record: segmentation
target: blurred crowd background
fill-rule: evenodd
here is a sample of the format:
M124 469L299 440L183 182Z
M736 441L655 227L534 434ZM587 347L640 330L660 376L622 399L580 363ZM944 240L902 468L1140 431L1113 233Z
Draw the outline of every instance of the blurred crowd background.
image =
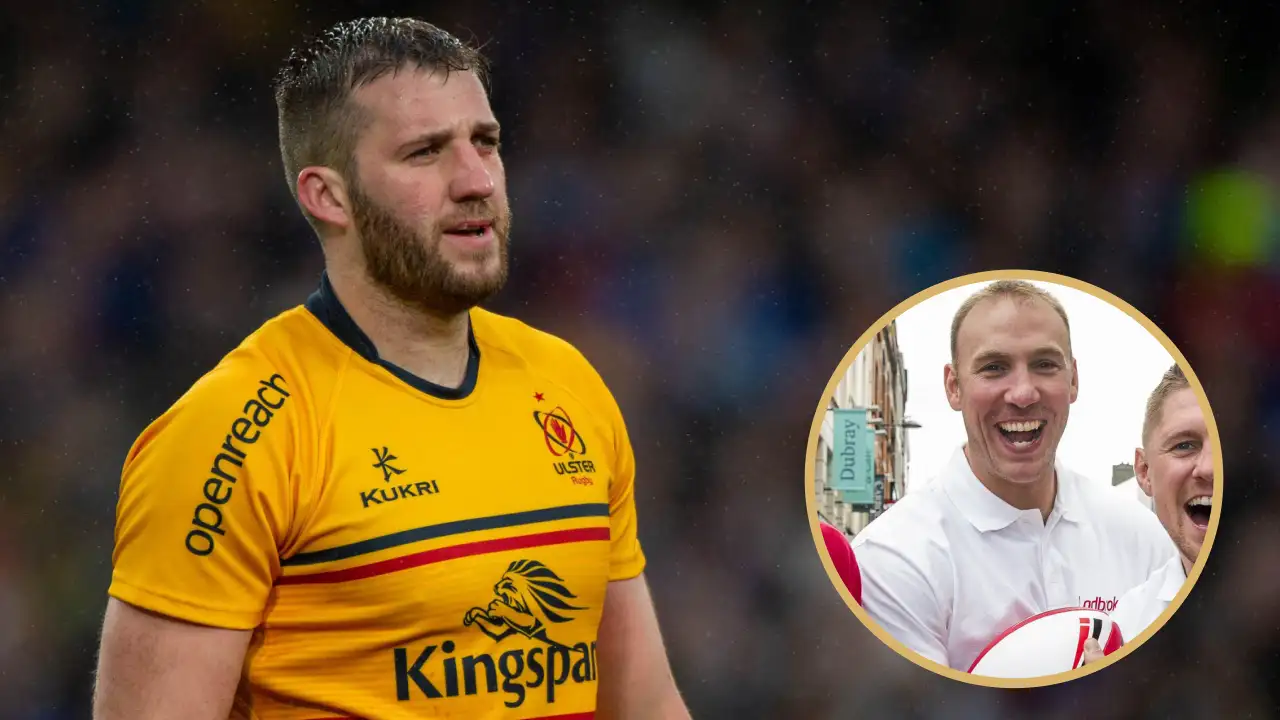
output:
M1273 448L1280 436L1280 247L1280 110L1274 34L1280 11L1251 4L1232 11L1207 2L933 4L794 2L762 5L659 2L648 4L353 2L340 11L291 2L108 0L87 4L50 0L0 9L0 719L87 719L98 628L106 600L117 474L135 434L266 318L303 300L319 279L320 249L292 202L281 172L269 80L294 41L337 20L365 14L415 14L483 44L495 63L494 106L502 123L515 220L513 281L492 307L571 340L593 360L616 394L628 420L639 462L638 501L651 582L677 678L697 718L953 718L1272 717L1280 702L1280 508ZM820 565L806 518L803 473L807 435L828 378L861 332L909 294L961 273L1007 267L1061 271L1125 297L1169 333L1205 384L1220 427L1227 473L1223 520L1206 574L1174 620L1143 649L1100 675L1042 690L1003 693L937 678L883 647L844 606Z

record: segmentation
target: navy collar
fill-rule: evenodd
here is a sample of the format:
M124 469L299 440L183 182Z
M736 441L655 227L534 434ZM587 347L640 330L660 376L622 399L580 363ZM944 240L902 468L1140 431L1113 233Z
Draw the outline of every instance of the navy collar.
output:
M474 329L468 316L468 339L469 351L466 371L462 384L456 388L450 388L427 381L379 357L376 347L350 316L337 297L326 272L321 277L319 286L306 301L305 306L318 320L340 340L366 360L381 366L412 387L433 397L450 400L459 400L468 397L476 386L480 359L480 353L474 334Z

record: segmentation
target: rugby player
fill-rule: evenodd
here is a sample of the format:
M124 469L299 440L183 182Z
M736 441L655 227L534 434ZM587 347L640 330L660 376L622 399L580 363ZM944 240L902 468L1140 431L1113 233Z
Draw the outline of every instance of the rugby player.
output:
M1134 638L1154 622L1177 595L1199 555L1205 538L1213 502L1214 456L1203 412L1183 370L1175 364L1163 376L1148 400L1142 434L1142 447L1135 450L1135 471L1142 491L1153 498L1155 512L1177 549L1178 553L1143 583L1122 595L1112 616L1127 639Z
M1136 503L1120 503L1107 487L1064 467L1055 454L1080 387L1066 312L1054 296L1028 282L1003 280L986 286L964 301L951 325L951 363L944 367L944 387L950 406L962 415L967 437L935 482L902 498L855 537L853 542L862 576L862 605L871 617L902 644L931 661L966 671L984 647L1003 631L1037 613L1073 605L1112 610L1119 595L1143 581L1173 555L1173 547L1154 516Z
M486 61L476 49L420 20L373 18L339 24L294 50L276 80L280 145L289 186L321 243L326 270L311 298L263 324L141 434L125 460L118 504L112 578L101 643L94 707L98 720L266 718L591 717L683 718L689 716L674 684L646 583L634 501L634 457L622 416L603 380L578 351L564 341L478 307L505 283L510 221L497 122L489 104Z

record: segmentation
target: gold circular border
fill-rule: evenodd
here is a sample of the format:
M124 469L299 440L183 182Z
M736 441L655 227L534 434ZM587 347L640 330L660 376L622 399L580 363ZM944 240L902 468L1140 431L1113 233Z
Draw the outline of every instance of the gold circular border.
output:
M1222 507L1223 457L1217 425L1203 387L1185 357L1159 327L1131 305L1108 291L1068 276L1033 270L994 270L964 275L920 291L889 310L858 338L837 367L825 388L811 427L806 452L805 479L805 501L811 533L819 556L829 579L845 603L862 624L891 649L918 666L942 676L972 685L993 688L1030 688L1050 686L1089 675L1122 660L1144 644L1176 613L1198 580L1208 559L1217 531ZM968 674L930 660L910 649L881 628L852 597L833 565L822 537L815 505L815 484L814 469L818 438L829 400L839 382L859 353L881 330L907 310L943 292L967 285L1003 279L1037 280L1069 287L1091 295L1122 311L1154 336L1183 369L1204 413L1214 452L1214 502L1206 537L1198 558L1181 589L1167 608L1135 638L1126 640L1124 646L1098 662L1075 670L1032 678L1000 678Z

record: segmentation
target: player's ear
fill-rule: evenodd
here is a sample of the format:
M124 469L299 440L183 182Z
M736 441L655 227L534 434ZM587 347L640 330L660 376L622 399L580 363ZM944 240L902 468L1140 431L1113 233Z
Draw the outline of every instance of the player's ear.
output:
M1078 394L1078 371L1076 359L1073 356L1070 361L1071 369L1070 403L1074 403L1076 401Z
M957 374L952 364L947 364L944 368L944 388L949 403L952 409L957 411L961 410L960 393Z
M1136 448L1134 466L1136 478L1139 485L1145 494L1149 497L1153 497L1149 473L1149 465L1146 459L1144 450L1141 448Z
M297 180L297 191L299 202L311 216L325 223L343 228L349 227L352 223L350 199L343 178L333 169L321 166L308 166L300 171Z

